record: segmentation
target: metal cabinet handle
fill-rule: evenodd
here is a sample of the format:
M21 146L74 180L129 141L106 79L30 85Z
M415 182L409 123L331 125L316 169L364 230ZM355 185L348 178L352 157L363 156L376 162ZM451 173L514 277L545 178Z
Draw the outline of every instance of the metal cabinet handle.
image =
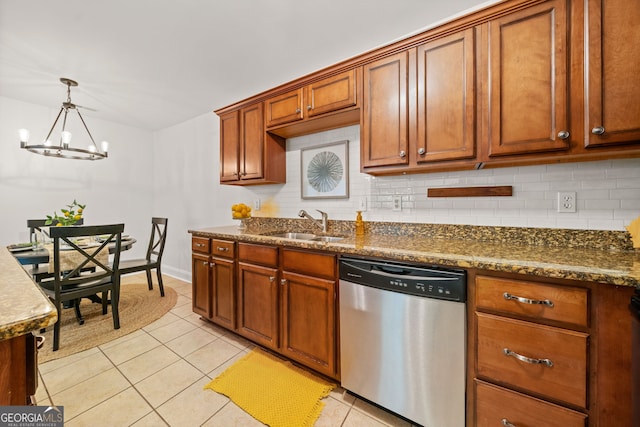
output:
M233 174L233 176L237 176L240 174L237 172L233 172L232 176Z
M208 266L209 262L208 264L208 261L203 261L202 264L206 266Z
M216 263L213 262L209 263L210 268L211 267L214 267L216 265L214 264Z
M596 135L600 135L604 134L605 130L604 127L600 126L598 127L596 127L592 128L591 132Z
M281 278L280 283L282 286L286 285L287 281L286 279L282 279Z
M195 243L194 245L197 247L203 247L206 245L202 243Z
M426 149L422 147L420 149L419 147L418 154L420 155L424 155L426 153Z
M270 276L269 279L269 281L273 283L275 281L275 277L274 276Z
M402 158L406 157L406 152L403 150L399 152L399 156Z
M308 111L312 110L312 106L311 105L307 105L307 109Z
M504 417L501 421L503 426L506 427L517 427L516 425L510 422L505 418Z
M300 107L299 109L298 107L295 112L297 113L295 114L299 114L301 111Z
M229 250L229 248L221 247L217 247L217 250L221 252L228 252Z
M568 131L561 131L558 133L558 137L563 140L569 138L570 134Z
M549 359L537 359L531 358L524 356L512 351L505 347L503 350L504 355L513 357L523 362L531 364L542 364L548 367L553 367L553 362Z
M504 292L503 296L505 300L514 300L519 302L522 303L534 305L545 305L551 307L555 306L553 302L549 300L534 300L530 299L509 294L510 293Z

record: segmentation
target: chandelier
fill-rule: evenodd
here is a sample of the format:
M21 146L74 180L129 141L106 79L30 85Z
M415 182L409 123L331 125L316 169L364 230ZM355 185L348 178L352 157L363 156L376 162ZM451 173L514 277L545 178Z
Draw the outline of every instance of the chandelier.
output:
M31 152L42 155L63 158L85 160L99 160L108 157L108 142L102 141L100 149L97 146L78 108L84 108L71 102L70 92L70 88L78 86L76 81L66 78L60 78L60 81L67 86L67 99L63 104L48 134L43 142L37 145L28 143L29 137L29 131L26 129L19 129L20 144L20 148L25 149ZM75 110L84 128L89 136L91 143L87 148L77 148L70 146L72 137L72 133L67 130L67 116L70 110ZM61 130L58 145L54 145L50 138L61 116L63 117Z

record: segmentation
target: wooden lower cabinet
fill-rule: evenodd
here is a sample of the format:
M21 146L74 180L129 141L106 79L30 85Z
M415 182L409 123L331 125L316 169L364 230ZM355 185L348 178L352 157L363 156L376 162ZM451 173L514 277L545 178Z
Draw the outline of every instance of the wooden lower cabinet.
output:
M516 426L521 427L585 427L587 418L585 414L504 388L487 383L476 379L474 383L477 404L476 413L476 427Z
M521 427L568 426L632 426L631 379L631 317L627 309L633 288L595 283L542 278L517 274L470 270L468 290L469 340L468 410L467 425L472 426L514 426Z
M260 266L241 262L238 265L238 333L266 347L277 350L279 346L278 307L279 301L277 277L278 273L276 268Z
M281 352L287 357L312 367L316 370L330 376L334 376L336 371L336 344L337 340L336 331L336 281L283 271L282 300L282 341Z
M235 316L235 263L234 259L235 253L235 243L231 241L194 237L192 243L192 308L194 312L220 325L231 329L235 328L236 321Z
M192 255L192 311L208 319L211 319L211 299L212 293L211 272L208 254L205 255L194 253Z
M27 334L0 341L0 375L0 406L21 406L33 404L33 396L35 395L37 387L37 359L36 338L32 333Z

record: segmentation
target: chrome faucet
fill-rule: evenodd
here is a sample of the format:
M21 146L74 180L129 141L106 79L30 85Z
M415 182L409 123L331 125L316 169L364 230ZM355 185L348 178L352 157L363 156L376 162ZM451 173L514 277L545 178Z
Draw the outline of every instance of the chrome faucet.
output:
M325 212L318 210L317 211L321 214L322 218L321 217L321 222L318 220L314 218L308 213L304 210L300 210L298 214L300 218L306 218L310 220L315 224L322 228L322 233L327 233L328 229L328 214Z

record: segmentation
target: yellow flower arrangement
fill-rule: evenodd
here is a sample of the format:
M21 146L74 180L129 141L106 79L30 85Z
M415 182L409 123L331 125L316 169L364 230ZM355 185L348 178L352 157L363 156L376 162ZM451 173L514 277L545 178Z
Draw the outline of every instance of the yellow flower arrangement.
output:
M62 215L58 215L55 210L53 216L47 214L47 219L44 225L51 225L55 223L55 226L67 226L74 225L77 221L81 219L86 205L79 204L74 198L73 204L67 205L67 209L61 209Z

